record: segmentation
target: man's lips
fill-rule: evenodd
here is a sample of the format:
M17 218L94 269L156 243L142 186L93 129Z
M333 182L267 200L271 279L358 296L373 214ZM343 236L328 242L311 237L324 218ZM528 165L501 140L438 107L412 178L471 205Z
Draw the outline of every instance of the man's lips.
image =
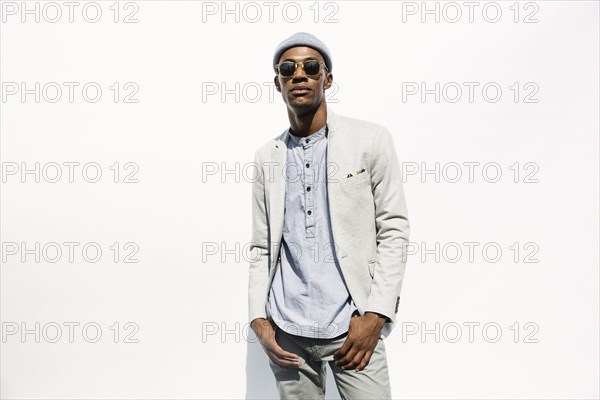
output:
M303 95L308 93L311 89L307 87L302 86L298 86L293 88L292 87L291 93L295 95Z

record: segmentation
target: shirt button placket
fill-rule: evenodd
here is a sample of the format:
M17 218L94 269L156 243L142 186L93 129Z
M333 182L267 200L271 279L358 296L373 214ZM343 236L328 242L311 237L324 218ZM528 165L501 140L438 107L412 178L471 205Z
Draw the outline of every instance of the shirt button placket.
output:
M313 196L314 190L312 190L314 183L313 168L309 168L304 171L306 171L306 175L304 191L305 201L307 211L305 215L305 232L307 238L314 238L314 203ZM304 147L305 164L307 163L311 165L313 164L313 152L314 146L308 138L305 142Z

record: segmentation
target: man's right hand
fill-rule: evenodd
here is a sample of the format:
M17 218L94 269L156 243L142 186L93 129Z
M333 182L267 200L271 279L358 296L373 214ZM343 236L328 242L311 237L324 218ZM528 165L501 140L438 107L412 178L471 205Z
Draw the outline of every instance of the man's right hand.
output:
M257 336L264 350L270 359L276 364L285 369L292 367L297 367L301 365L298 355L284 350L279 346L275 339L275 334L277 327L273 321L262 318L256 318L251 323L251 327Z

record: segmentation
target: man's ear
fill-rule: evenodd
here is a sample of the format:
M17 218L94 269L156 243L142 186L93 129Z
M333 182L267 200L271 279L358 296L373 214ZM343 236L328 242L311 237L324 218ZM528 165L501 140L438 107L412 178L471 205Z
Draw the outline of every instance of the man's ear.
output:
M281 92L281 89L279 81L277 74L274 78L274 80L275 86L278 92Z
M328 72L324 81L324 90L326 90L330 88L332 86L333 82L333 77L332 73Z

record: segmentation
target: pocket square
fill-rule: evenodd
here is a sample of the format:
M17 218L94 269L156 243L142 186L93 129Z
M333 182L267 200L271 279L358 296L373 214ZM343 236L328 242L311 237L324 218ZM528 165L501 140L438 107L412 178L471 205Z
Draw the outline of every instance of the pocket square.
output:
M353 173L348 173L346 177L346 178L350 178L351 177L359 174L365 171L364 167L363 169L358 170Z

